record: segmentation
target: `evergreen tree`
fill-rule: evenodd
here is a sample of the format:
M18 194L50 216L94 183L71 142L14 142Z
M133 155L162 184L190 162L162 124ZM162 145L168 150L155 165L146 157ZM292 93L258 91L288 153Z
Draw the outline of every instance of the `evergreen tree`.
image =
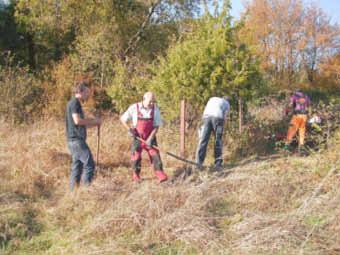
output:
M245 99L249 99L261 89L262 82L257 59L251 55L246 45L240 42L236 36L242 24L233 24L229 13L230 7L227 1L224 5L222 11L214 16L207 15L187 26L192 29L185 34L180 42L175 44L170 48L166 57L161 57L153 69L154 77L151 83L151 89L156 92L159 103L167 114L165 115L168 119L172 119L179 115L179 103L181 99L186 99L198 113L201 111L210 96L230 95L234 94Z

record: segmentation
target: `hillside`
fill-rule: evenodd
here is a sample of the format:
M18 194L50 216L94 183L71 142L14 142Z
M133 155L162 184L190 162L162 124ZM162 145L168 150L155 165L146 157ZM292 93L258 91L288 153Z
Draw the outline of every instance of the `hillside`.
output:
M327 150L304 157L276 154L260 157L248 157L232 162L227 162L222 173L201 172L193 174L184 179L182 175L159 185L146 164L142 170L143 182L139 184L132 183L129 167L129 141L126 133L116 120L108 118L102 127L99 171L91 188L81 188L72 194L68 190L68 177L70 160L65 142L64 125L63 121L47 120L28 126L14 128L3 121L0 126L0 254L182 254L309 254L340 254L340 178L339 171L340 131L335 133ZM166 127L160 131L160 147L174 152L178 151L175 132ZM184 170L181 163L163 155L165 169L171 177ZM89 131L89 143L96 159L96 131ZM192 152L194 146L192 141L187 150Z

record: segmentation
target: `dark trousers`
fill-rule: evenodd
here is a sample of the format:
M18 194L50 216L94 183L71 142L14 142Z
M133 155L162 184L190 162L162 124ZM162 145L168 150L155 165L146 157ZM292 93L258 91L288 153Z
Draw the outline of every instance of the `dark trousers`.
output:
M220 118L209 117L202 120L202 124L199 130L199 139L198 146L196 154L196 163L203 165L204 160L206 156L206 152L210 136L212 132L214 133L215 137L214 152L215 160L215 166L221 166L223 161L222 156L222 149L223 145L222 141L224 122L224 120Z
M159 151L152 147L149 147L143 143L136 139L134 139L132 143L131 153L132 151L131 158L132 168L136 173L140 174L141 170L142 152L144 150L148 153L150 161L153 167L154 171L163 171L163 166L160 155ZM154 138L151 144L157 146L157 142Z
M85 185L89 185L91 182L94 175L95 165L92 154L88 146L85 141L81 140L73 140L68 142L68 146L71 153L72 159L71 171L70 182L70 189L73 190L75 185L79 185L81 178L81 176Z

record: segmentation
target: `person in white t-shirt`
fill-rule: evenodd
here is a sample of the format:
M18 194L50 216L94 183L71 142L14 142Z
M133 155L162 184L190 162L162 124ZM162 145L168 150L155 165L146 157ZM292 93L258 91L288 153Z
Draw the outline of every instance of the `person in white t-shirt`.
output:
M203 164L206 156L206 152L210 136L213 131L215 138L214 151L215 161L214 165L217 170L221 169L223 161L222 154L223 143L222 140L224 125L224 121L226 120L228 113L230 109L230 105L227 96L223 97L211 97L205 107L203 114L202 121L202 125L200 126L199 133L198 146L196 154L196 162L199 166L198 169L202 169Z

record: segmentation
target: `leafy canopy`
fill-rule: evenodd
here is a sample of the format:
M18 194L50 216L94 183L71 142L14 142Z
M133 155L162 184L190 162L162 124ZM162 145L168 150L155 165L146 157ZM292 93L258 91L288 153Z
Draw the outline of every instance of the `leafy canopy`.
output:
M229 12L230 8L230 4L225 4L222 11L215 16L207 15L189 25L189 31L184 35L182 40L170 47L166 57L161 57L153 67L154 77L152 80L150 88L155 92L162 108L166 113L166 118L172 119L178 116L180 100L186 99L198 113L211 96L235 95L250 99L255 92L259 90L262 84L258 61L250 52L245 44L241 43L238 39L237 34L242 24L233 24Z

